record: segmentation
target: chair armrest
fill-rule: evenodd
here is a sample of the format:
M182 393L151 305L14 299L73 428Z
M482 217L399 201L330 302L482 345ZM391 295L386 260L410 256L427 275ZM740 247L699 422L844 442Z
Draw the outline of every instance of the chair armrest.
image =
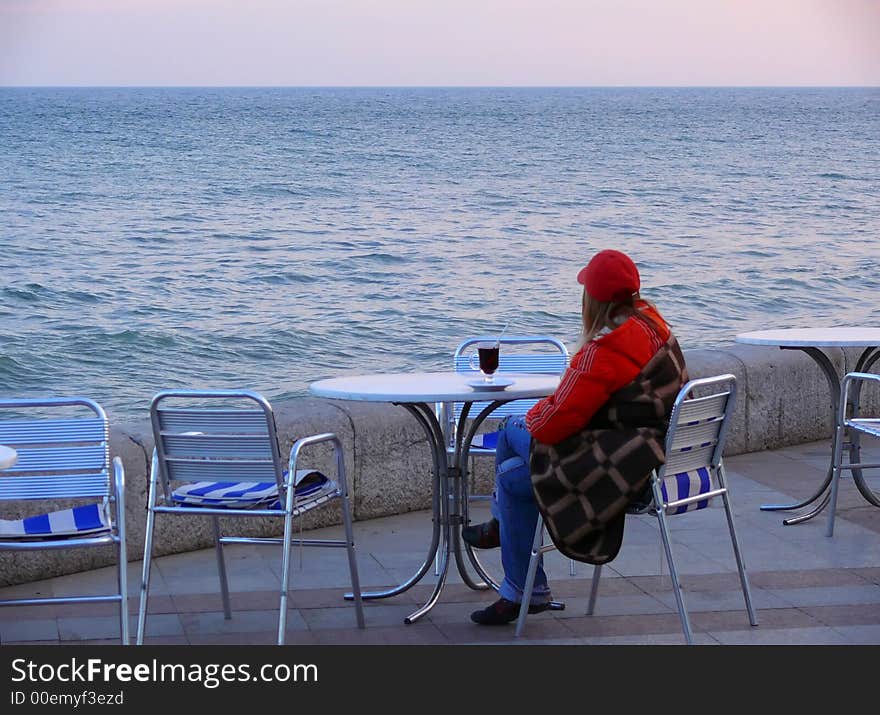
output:
M336 466L336 475L340 490L344 495L348 495L347 483L342 446L341 442L334 433L325 433L297 439L291 447L288 469L288 482L286 488L292 489L297 469L297 463L301 451L306 447L327 442L332 445Z
M861 388L863 382L873 382L880 383L880 374L852 372L846 374L843 380L839 419L846 420L846 407L851 401L849 396L851 388L855 390L855 394L854 409L851 418L858 418L858 398Z
M852 372L845 375L844 380L844 384L860 381L873 381L880 382L880 374Z
M125 479L124 468L120 457L116 456L112 459L114 479L114 489L116 520L116 529L118 534L124 535L126 526L125 499Z

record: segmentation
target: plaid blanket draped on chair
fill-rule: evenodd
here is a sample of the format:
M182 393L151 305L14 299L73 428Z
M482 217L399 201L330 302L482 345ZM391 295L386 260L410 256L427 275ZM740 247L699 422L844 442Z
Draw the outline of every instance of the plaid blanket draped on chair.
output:
M533 487L538 505L554 545L568 558L593 564L604 564L616 557L622 543L625 515L628 506L645 489L652 471L665 462L664 439L672 407L679 390L688 380L684 357L673 335L644 367L633 381L611 396L584 430L554 445L532 441L530 460Z

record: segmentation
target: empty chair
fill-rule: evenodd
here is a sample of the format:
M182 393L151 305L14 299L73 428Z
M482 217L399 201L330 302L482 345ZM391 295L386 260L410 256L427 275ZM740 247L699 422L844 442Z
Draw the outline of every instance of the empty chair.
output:
M143 641L148 600L154 525L157 516L212 518L224 615L229 620L231 611L223 545L233 543L281 545L282 553L279 623L277 641L280 646L285 640L291 545L346 548L358 627L365 627L354 544L351 510L341 443L332 432L300 438L292 446L285 471L279 447L274 414L268 401L257 393L246 391L162 391L152 399L150 410L155 446L150 476L140 604L138 617L137 644ZM342 540L293 538L293 521L307 512L330 503L340 497L346 539ZM270 538L221 536L219 517L265 517L283 520L283 537ZM335 457L335 479L302 467L299 456L304 448L325 443L331 446Z
M100 405L89 398L0 399L0 443L16 450L17 462L0 472L0 502L36 500L56 508L50 512L18 519L0 519L0 550L21 552L54 549L75 549L112 546L116 557L118 591L108 594L46 597L0 601L0 606L33 605L98 602L116 602L119 607L120 636L123 646L129 643L127 608L127 576L124 469L119 456L110 460L108 419Z
M735 401L736 385L735 376L727 375L692 380L682 387L674 403L665 442L666 462L652 473L650 480L651 496L647 505L632 505L628 513L650 513L658 518L659 528L683 630L687 643L693 643L690 623L673 554L667 517L689 513L707 507L713 498L721 497L724 508L749 620L753 627L758 624L752 601L745 567L735 529L722 458L722 454ZM543 544L544 520L539 516L524 592L531 593L540 556L556 546ZM598 565L594 567L587 615L593 614L597 597L602 566ZM527 607L521 607L514 635L519 636L524 628Z
M869 373L852 372L845 375L842 385L842 394L836 418L832 466L832 480L829 509L829 519L826 533L829 537L833 535L841 472L845 469L852 471L855 484L863 496L874 506L880 506L880 495L876 494L866 482L861 470L880 468L879 463L864 463L860 461L860 445L859 436L864 435L876 438L880 437L880 417L873 417L860 413L859 396L863 384L872 382L880 384L880 375ZM848 463L843 464L843 453L846 448L849 454ZM852 404L852 415L848 419L846 415L848 404ZM847 430L851 435L851 442L846 442Z
M568 365L569 354L563 342L550 336L532 335L528 336L507 336L500 339L501 346L498 372L512 372L562 374ZM472 373L475 377L481 375L475 357L477 344L483 342L498 342L497 336L474 336L466 339L459 344L453 355L453 368L455 372ZM457 428L462 409L461 403L439 405L440 421L446 434L448 450L454 450ZM494 456L497 437L496 431L475 435L470 451L471 456ZM500 419L506 416L525 414L538 400L514 400L498 407L491 415L491 419ZM477 401L470 409L469 417L474 418L490 403ZM471 498L482 499L490 498L484 495L477 495Z

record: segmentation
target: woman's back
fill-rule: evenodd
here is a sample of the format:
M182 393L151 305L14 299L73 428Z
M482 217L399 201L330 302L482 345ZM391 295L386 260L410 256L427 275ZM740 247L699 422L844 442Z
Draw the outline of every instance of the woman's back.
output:
M527 414L527 427L535 440L554 445L587 426L601 407L616 392L632 381L669 338L671 332L657 309L646 302L640 300L635 302L633 313L618 326L598 334L590 340L572 357L555 393L536 404Z

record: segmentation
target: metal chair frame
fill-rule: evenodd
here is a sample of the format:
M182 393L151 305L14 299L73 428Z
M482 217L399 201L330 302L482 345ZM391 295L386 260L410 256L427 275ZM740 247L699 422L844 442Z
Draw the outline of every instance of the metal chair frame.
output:
M568 365L570 356L564 342L551 336L537 335L508 336L499 338L498 336L479 335L464 339L457 347L453 354L453 368L455 372L481 375L480 371L471 367L471 359L476 353L473 346L485 342L498 342L502 345L540 345L555 348L555 352L532 353L500 352L498 372L512 372L562 374ZM448 453L454 453L456 442L456 428L461 412L461 403L442 403L437 405L438 419L444 431ZM490 419L498 419L507 416L525 414L538 400L524 399L504 403L491 413ZM486 501L491 499L491 495L469 494L469 484L462 487L465 491L463 523L468 524L467 504L470 500ZM468 453L471 460L478 456L494 457L496 449L472 445ZM477 415L491 403L478 401L471 406L471 413ZM570 564L570 575L576 574L573 560ZM438 563L435 563L435 575L439 572Z
M500 341L501 345L546 345L554 348L559 352L529 353L510 353L500 351L498 372L511 372L561 374L567 366L570 356L564 343L554 337L538 335L501 337ZM467 338L459 344L453 355L453 368L455 372L480 375L479 369L474 370L469 363L474 352L468 353L468 349L479 343L499 341L497 336L476 336ZM454 449L456 425L461 412L461 403L444 403L438 406L449 449ZM523 414L535 404L538 400L514 400L498 407L490 416L493 419ZM471 446L470 455L494 455L494 449ZM471 405L471 412L476 415L490 402L478 402Z
M861 463L859 435L880 438L880 418L864 416L860 414L859 398L863 383L870 382L880 383L880 375L871 373L852 372L845 375L842 384L842 394L836 414L832 466L832 479L829 509L829 517L826 536L833 536L841 472L848 469L852 472L856 486L869 502L876 506L880 506L877 496L871 491L862 474L862 470L880 468L880 463ZM848 404L852 404L852 417L846 416ZM845 449L848 454L847 464L843 464L843 453ZM847 432L850 436L850 441L846 442Z
M118 592L111 594L1 600L0 606L17 606L99 602L119 603L120 638L123 645L129 645L125 502L125 478L123 464L118 456L110 459L108 418L99 403L85 397L65 397L61 398L0 399L0 410L8 409L24 415L31 410L84 407L91 413L89 417L40 418L27 420L15 419L0 421L0 442L14 448L18 455L17 464L0 472L0 501L39 500L45 501L98 498L108 518L110 530L92 535L50 536L0 540L0 550L26 551L116 546Z
M151 400L150 415L156 445L152 459L137 633L137 644L143 642L148 601L154 527L156 515L191 516L208 516L212 517L224 617L232 619L223 545L232 543L282 545L282 573L277 644L283 645L285 640L292 545L346 548L358 628L365 627L354 543L350 500L341 442L334 433L325 433L301 438L292 445L288 463L288 475L284 477L274 414L268 401L257 393L249 391L162 391ZM224 479L239 482L277 482L279 507L233 508L189 506L173 502L171 482L223 481ZM336 475L335 490L297 500L294 481L302 449L327 442L334 452ZM293 520L305 513L336 498L341 498L345 540L293 538ZM284 519L283 538L221 536L219 517L268 517ZM165 403L177 399L205 402L235 400L253 403L249 409L210 409L202 407L165 407Z
M736 396L736 378L731 373L718 376L692 380L682 387L674 403L665 442L666 462L651 474L652 503L643 509L628 511L633 514L650 513L657 517L662 541L685 639L689 645L693 643L691 626L672 549L667 517L675 515L678 508L720 497L722 498L748 616L751 626L759 625L753 605L744 562L736 533L722 457ZM663 486L665 477L702 468L709 469L711 491L679 499L663 499ZM544 519L539 515L524 591L525 595L531 593L540 556L548 551L555 549L555 545L543 543ZM594 614L602 566L596 565L593 572L587 615ZM522 633L528 609L528 599L524 598L516 625L515 637ZM715 393L692 397L692 390L719 388Z

